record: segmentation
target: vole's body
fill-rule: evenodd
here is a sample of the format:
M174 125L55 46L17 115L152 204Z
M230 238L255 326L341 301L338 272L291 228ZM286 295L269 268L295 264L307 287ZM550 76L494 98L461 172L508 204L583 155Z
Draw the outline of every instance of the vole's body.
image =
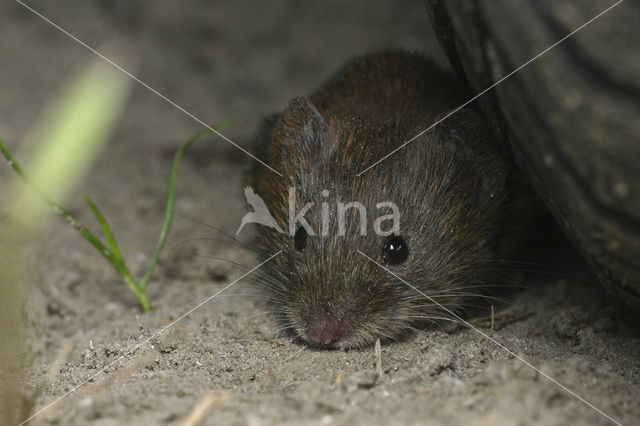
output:
M389 52L354 60L309 98L295 98L282 114L267 122L259 136L263 149L260 158L285 175L281 177L258 165L251 183L283 230L289 230L289 187L296 187L296 213L308 202L316 203L305 217L318 236L308 236L304 245L295 237L263 226L258 229L258 250L265 256L284 251L262 267L269 280L263 280L271 292L282 321L310 344L343 348L367 344L379 337L396 337L426 320L448 316L446 312L360 254L359 250L384 265L380 250L386 238L373 232L373 219L390 211L377 209L375 204L389 200L400 208L400 236L409 248L405 262L387 268L449 309L454 309L464 296L504 279L496 265L511 257L521 192L508 179L512 166L500 148L488 124L474 111L465 107L359 177L356 175L469 98L453 77L419 54ZM361 237L356 209L348 210L346 234L338 233L337 202L362 202L368 214L367 235ZM321 235L321 202L328 202L330 215L326 235Z

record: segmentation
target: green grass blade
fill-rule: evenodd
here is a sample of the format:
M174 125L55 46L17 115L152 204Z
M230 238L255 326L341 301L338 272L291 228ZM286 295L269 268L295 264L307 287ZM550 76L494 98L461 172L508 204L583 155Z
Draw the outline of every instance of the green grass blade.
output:
M89 206L93 213L96 219L100 225L104 235L106 241L115 257L122 262L124 262L122 256L121 252L113 234L104 216L98 207L95 203L89 196L85 195L85 200Z
M81 223L70 213L51 199L41 188L32 181L31 177L27 174L19 163L0 139L0 152L17 174L23 179L25 183L41 197L48 206L52 208L55 213L59 215L70 225L77 230L108 260L110 260L111 251L87 228Z
M134 280L122 260L120 255L117 255L86 227L80 222L70 213L54 201L37 185L33 181L18 162L0 139L0 152L14 170L25 182L25 183L41 197L45 203L51 207L55 213L62 217L67 223L78 231L113 267L123 278L140 303L143 312L148 312L150 308L149 300L142 287Z
M31 177L27 174L19 163L0 139L0 152L8 161L11 166L16 172L27 184L34 191L43 199L45 203L51 207L55 213L62 217L67 223L81 233L85 239L95 247L101 254L107 260L113 265L115 258L111 250L103 244L101 240L96 236L70 213L54 201L37 185L32 181Z
M165 213L163 224L154 255L149 265L143 278L140 282L140 286L145 289L149 282L165 243L172 224L175 202L175 192L177 180L177 175L179 163L184 153L191 145L205 137L214 133L212 129L206 129L197 133L193 136L179 148L174 156L169 180L168 191ZM229 124L228 123L224 123L217 126L211 127L218 132Z

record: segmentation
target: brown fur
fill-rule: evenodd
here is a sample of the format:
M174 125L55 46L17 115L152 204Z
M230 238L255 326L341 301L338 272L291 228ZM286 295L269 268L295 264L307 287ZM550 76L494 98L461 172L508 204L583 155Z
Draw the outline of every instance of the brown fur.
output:
M388 268L450 309L456 308L464 295L477 293L476 288L509 279L495 269L504 259L511 259L523 213L524 191L513 177L512 164L499 146L489 125L472 109L466 107L358 178L358 173L468 99L458 82L428 59L415 53L385 52L352 61L318 91L307 98L295 98L282 114L266 122L258 137L263 150L258 156L285 175L282 179L259 164L254 171L252 185L283 229L288 229L288 186L297 187L297 209L311 200L316 203L306 218L319 235L320 231L320 202L325 201L332 205L329 236L308 236L306 251L298 252L291 237L262 226L258 228L257 248L266 257L283 249L283 253L264 266L262 282L271 292L282 321L310 344L342 348L366 345L381 337L395 338L428 320L449 315L358 253L358 249L381 263L381 245L384 238L373 233L373 219L383 213L375 208L379 201L393 201L400 209L400 234L409 245L409 256L403 264ZM337 236L336 202L360 201L369 213L366 238L358 234L357 211L349 209L346 236ZM342 331L338 340L327 342L309 335L309 324L320 318L339 323ZM327 200L319 195L324 188L331 192Z

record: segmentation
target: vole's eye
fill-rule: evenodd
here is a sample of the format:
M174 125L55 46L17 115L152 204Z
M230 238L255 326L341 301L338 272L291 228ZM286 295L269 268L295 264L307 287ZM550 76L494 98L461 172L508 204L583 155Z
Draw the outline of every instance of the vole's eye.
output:
M381 252L384 263L391 266L399 265L405 261L408 255L408 246L402 237L398 235L391 235L384 240Z
M306 231L303 227L299 227L294 235L294 245L297 251L302 252L304 252L306 248L307 237L308 235Z

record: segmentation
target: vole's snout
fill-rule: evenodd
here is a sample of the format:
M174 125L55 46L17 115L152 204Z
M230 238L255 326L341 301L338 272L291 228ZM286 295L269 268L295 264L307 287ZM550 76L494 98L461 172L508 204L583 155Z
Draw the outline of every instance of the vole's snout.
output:
M349 338L353 331L353 315L341 310L338 312L330 310L326 311L319 310L315 313L305 322L303 335L304 334L306 340L315 345L327 347L340 347L343 342Z
M314 343L325 346L329 346L334 345L347 336L348 332L347 324L342 319L338 317L321 316L311 320L308 325L306 332L308 339Z

